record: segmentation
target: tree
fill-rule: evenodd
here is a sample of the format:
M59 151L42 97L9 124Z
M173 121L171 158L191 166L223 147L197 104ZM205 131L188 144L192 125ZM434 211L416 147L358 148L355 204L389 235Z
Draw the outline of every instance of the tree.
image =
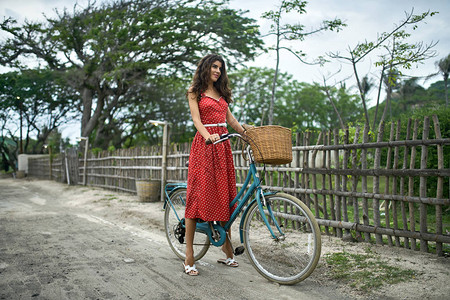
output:
M433 83L428 87L428 88L426 92L427 94L426 98L432 106L433 105L437 105L441 104L445 105L445 82L443 81L438 81Z
M170 122L171 140L179 142L186 142L195 134L191 121L191 117L186 96L186 88L189 84L188 80L183 80L173 77L157 78L149 83L134 86L127 95L130 101L125 108L128 112L122 116L119 115L108 123L114 124L119 127L123 127L121 140L118 144L126 147L156 144L161 141L161 129L149 123L148 120L164 120Z
M46 141L50 134L58 128L62 124L74 118L75 111L74 106L76 96L74 91L63 84L58 78L54 71L47 70L24 70L20 72L12 72L0 74L0 110L9 112L12 117L7 124L10 130L13 126L20 132L24 126L25 136L25 143L24 148L29 153L38 153L42 152L42 146ZM30 141L32 136L36 138L36 143L31 147ZM9 139L14 139L11 135ZM16 123L20 120L20 124Z
M278 86L275 105L274 120L277 124L297 130L316 129L328 129L339 125L335 112L328 104L325 88L316 83L310 84L296 81L287 73L279 72L277 86ZM267 118L268 104L266 100L271 94L270 84L275 73L274 69L252 67L230 74L230 78L233 85L233 93L235 101L231 108L241 123L262 124ZM339 88L329 88L328 93L333 99L338 110L344 112L343 122L356 122L362 115L358 96L348 93L344 84Z
M337 110L336 102L330 91L331 91L332 88L327 84L327 79L324 75L323 77L323 90L325 93L333 108L333 109L337 116L339 120L339 124L342 130L346 129L345 128L345 125L342 117L338 109ZM341 71L339 70L337 73L338 73ZM342 85L343 85L342 81L341 84Z
M420 78L414 77L403 80L398 80L392 90L390 106L391 113L387 115L386 121L397 121L400 116L404 115L408 117L415 113L415 111L428 109L430 111L436 111L445 107L444 96L444 81L439 81L434 83L427 89L417 83ZM369 111L369 117L372 119L375 115L375 111L376 107L374 105ZM380 107L383 111L386 105L386 101L380 103L379 109ZM376 121L379 122L380 118L380 115Z
M327 30L334 30L339 31L342 27L347 26L340 19L328 20L324 20L318 28L310 31L305 31L305 26L300 24L282 24L282 19L283 15L293 12L301 15L306 13L306 9L307 1L293 0L282 0L277 12L273 10L263 13L262 17L273 22L269 31L270 32L264 36L275 36L276 40L274 48L270 49L276 51L276 61L275 74L272 83L272 93L270 102L268 124L272 124L274 112L273 111L275 100L276 89L278 77L280 54L280 50L286 50L295 56L303 63L310 64L304 60L306 54L301 50L296 50L280 45L284 41L302 41L307 37L316 33ZM321 60L315 63L324 62Z
M397 86L398 95L393 95L392 100L397 102L401 107L402 112L406 112L409 107L416 106L422 106L428 104L429 102L428 96L426 94L426 90L421 86L417 82L419 78L413 77L402 81L398 83Z
M0 63L21 69L21 58L25 56L34 57L51 69L60 72L68 84L78 92L81 117L81 136L88 136L94 132L99 137L106 135L102 132L108 127L104 123L114 115L122 113L121 108L127 105L128 101L125 96L132 87L144 80L152 80L157 76L165 76L171 74L179 76L191 70L198 59L207 51L219 52L230 58L232 64L251 59L262 45L254 20L242 16L244 12L226 8L223 1L201 1L183 0L177 1L117 0L113 2L104 2L98 7L90 2L84 10L75 5L72 15L66 9L54 18L47 18L45 23L25 22L24 26L16 26L16 21L11 19L5 20L0 28L13 36L1 44ZM90 138L96 144L96 136Z
M338 87L334 87L328 90L327 96L333 98L336 108L332 110L328 105L326 106L328 113L328 120L326 128L337 128L339 125L338 120L336 117L338 111L341 116L342 122L346 126L351 123L355 123L360 121L363 115L363 110L362 110L360 97L357 95L352 93L347 89L345 84L342 84ZM322 89L326 89L323 86Z
M254 67L240 69L239 71L230 74L230 80L232 87L234 103L231 105L231 109L241 123L260 125L264 124L268 118L269 104L267 100L271 95L271 84L273 79L274 73L273 69ZM286 73L279 76L280 84L288 81Z
M379 55L379 59L374 65L378 67L381 67L377 101L378 108L382 83L386 80L389 85L393 85L396 80L398 75L402 75L401 69L410 69L413 64L419 63L434 56L435 52L431 50L436 44L432 42L426 45L422 43L409 44L404 41L411 35L401 28L412 25L415 30L419 24L429 16L433 16L436 12L427 12L417 15L413 15L413 9L410 13L406 13L406 18L390 32L384 32L373 42L364 41L359 43L353 48L348 47L348 52L349 56L343 56L338 53L331 53L327 54L332 58L347 61L352 64L353 71L363 106L364 112L365 123L370 129L370 124L367 103L366 94L357 69L358 64L371 53L377 50L386 51ZM384 120L390 99L388 94L387 102L380 121L380 125Z
M445 104L447 108L448 106L448 79L450 71L450 53L447 57L443 58L436 63L436 64L439 69L439 71L442 75L444 80L445 90Z
M1 168L6 171L10 169L16 171L17 155L19 149L19 145L18 140L15 136L16 130L11 127L10 122L11 118L12 120L13 110L8 107L4 108L0 109L0 142L1 160L2 164ZM4 102L0 102L1 105Z
M317 128L322 129L327 128L330 111L327 106L327 98L320 85L316 84L300 83L295 81L290 84L292 87L292 92L288 94L288 98L283 99L283 102L278 105L286 105L290 107L291 112L288 112L293 120L298 130L315 129ZM284 126L288 125L285 123L290 119L285 114L286 112L280 109L277 109L279 115L277 118L280 125Z

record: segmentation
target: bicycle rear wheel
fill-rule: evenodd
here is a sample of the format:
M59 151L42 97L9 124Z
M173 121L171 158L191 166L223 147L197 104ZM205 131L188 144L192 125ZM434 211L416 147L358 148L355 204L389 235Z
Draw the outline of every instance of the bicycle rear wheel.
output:
M168 202L165 210L164 225L167 239L171 248L176 255L183 260L185 259L185 254L186 246L184 230L184 220L186 200L186 189L182 188L174 192L170 197L172 206ZM209 237L205 234L197 231L194 237L194 259L199 260L205 255L209 248L210 244ZM178 218L183 221L181 223Z
M267 207L264 207L264 211L267 218L274 233L279 237L274 239L268 229L262 218L256 201L250 207L244 223L244 243L247 254L252 264L262 276L270 280L283 284L295 284L307 278L314 270L319 260L321 251L321 237L319 227L312 213L303 202L290 195L282 193L277 193L276 195L265 196L268 207L270 205L276 220L285 236L280 236L279 232L271 218Z

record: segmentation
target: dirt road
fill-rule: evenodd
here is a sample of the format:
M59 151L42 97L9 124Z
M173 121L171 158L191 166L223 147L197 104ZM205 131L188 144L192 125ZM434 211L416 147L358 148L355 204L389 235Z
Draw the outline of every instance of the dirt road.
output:
M205 257L197 263L202 274L198 277L190 277L182 273L182 263L170 250L162 230L163 214L161 203L140 203L136 196L80 186L69 186L49 181L1 178L0 186L0 299L305 299L378 299L381 295L393 299L437 299L450 294L448 259L439 260L429 254L421 254L402 249L392 250L406 256L417 256L418 262L428 259L427 265L436 264L437 271L428 270L425 266L418 266L422 271L420 280L393 287L384 287L372 295L352 293L350 289L337 282L329 280L326 274L327 266L322 263L309 279L294 286L281 286L263 279L250 265L245 256L239 256L240 267L236 269L216 264L216 260L222 256L218 249L211 249ZM329 245L331 240L324 238L324 252L358 247L334 241ZM430 283L411 293L411 288L428 278Z

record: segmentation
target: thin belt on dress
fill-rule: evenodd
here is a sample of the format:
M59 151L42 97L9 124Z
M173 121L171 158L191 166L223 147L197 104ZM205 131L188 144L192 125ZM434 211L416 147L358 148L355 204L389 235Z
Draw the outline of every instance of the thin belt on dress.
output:
M225 123L217 123L215 124L203 124L205 128L206 127L225 127L228 125Z

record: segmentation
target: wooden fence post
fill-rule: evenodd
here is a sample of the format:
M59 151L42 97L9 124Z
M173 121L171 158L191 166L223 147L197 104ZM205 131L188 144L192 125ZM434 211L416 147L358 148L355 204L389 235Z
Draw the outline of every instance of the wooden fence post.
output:
M424 203L420 203L420 230L421 234L427 233L427 205ZM421 147L421 162L420 169L427 169L428 148L427 144ZM427 178L424 176L420 176L420 188L419 195L424 198L427 197ZM422 140L427 140L429 135L430 125L429 117L425 116L424 120L422 138ZM426 239L421 238L420 243L420 248L422 252L428 252L428 243Z
M443 235L442 216L442 205L436 205L436 234ZM438 164L437 169L441 170L444 168L443 145L437 145ZM441 175L437 179L437 183L436 198L443 198L443 183L444 179ZM436 139L441 139L441 133L440 128L439 121L436 115L433 115L433 120ZM436 242L436 252L438 256L443 256L443 248L441 242Z

